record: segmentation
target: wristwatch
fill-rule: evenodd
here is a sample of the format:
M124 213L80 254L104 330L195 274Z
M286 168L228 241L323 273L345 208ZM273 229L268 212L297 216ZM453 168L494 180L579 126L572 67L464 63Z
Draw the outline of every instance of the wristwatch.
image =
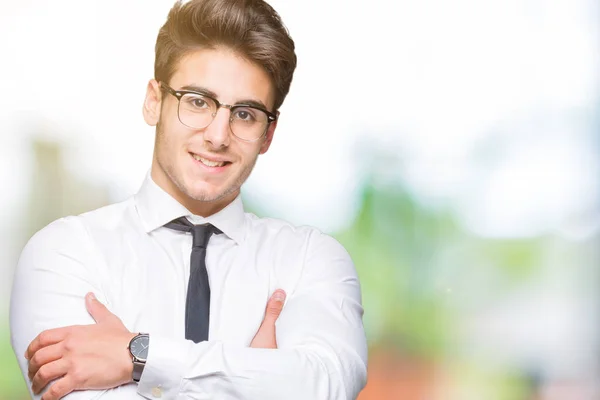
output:
M149 342L149 335L146 333L140 333L132 338L128 346L129 351L132 357L133 367L133 374L132 372L133 381L137 383L140 379L143 372L148 354Z

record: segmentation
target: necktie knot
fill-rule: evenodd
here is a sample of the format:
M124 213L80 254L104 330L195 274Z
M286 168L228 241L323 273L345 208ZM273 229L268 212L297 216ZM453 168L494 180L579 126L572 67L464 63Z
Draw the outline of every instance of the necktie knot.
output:
M192 227L191 231L193 238L193 248L199 247L206 248L208 244L210 237L214 232L212 228L214 227L210 224L204 224L200 225L196 225Z
M206 249L211 235L214 234L218 234L222 233L220 230L209 223L199 225L195 225L188 221L186 217L182 217L165 224L165 227L179 231L190 232L193 238L193 248L200 247Z

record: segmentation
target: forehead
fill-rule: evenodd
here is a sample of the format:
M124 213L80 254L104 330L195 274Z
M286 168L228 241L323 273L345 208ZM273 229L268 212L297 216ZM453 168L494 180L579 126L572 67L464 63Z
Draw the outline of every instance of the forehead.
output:
M258 65L249 61L228 48L218 47L219 48L194 50L181 58L171 79L170 86L176 89L186 86L196 86L205 88L215 93L220 102L231 104L250 99L262 102L270 109L274 106L274 87L268 74Z

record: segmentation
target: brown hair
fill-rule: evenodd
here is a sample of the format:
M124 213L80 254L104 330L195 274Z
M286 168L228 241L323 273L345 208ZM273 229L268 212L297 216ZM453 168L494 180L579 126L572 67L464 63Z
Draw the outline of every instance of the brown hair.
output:
M277 12L269 5L261 0L192 0L184 4L178 0L170 11L166 23L160 28L155 47L155 80L169 82L180 59L191 51L206 48L214 48L221 45L230 48L248 60L262 67L270 77L275 88L275 100L274 111L280 107L289 91L296 64L296 56L294 43Z

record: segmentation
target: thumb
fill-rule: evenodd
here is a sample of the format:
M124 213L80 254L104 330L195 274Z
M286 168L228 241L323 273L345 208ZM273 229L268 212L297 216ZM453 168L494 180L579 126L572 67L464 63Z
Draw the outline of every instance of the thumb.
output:
M257 348L276 349L277 347L275 323L281 312L283 307L286 295L284 291L279 289L280 290L275 291L268 301L264 318L259 328L250 345L253 348Z
M85 298L86 306L88 312L94 319L96 323L100 323L106 321L114 315L106 308L106 306L96 299L95 295L92 292L88 292Z
M273 294L269 300L266 308L265 315L263 323L272 324L274 325L281 312L283 308L286 296L286 292L278 288Z

